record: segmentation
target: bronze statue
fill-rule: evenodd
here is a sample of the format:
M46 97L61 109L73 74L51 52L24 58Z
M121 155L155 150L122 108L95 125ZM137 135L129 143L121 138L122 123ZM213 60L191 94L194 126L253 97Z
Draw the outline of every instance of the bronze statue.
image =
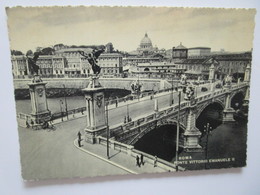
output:
M195 96L195 90L194 86L190 85L186 87L185 87L183 91L185 95L184 98L186 100L191 100L195 98L194 94Z
M98 58L101 54L102 53L104 52L104 49L98 50L96 52L95 48L91 53L88 53L88 54L83 51L77 51L84 57L86 58L91 65L92 67L92 69L95 75L98 75L100 73L101 69L101 67L97 65L97 60Z
M39 52L35 52L33 57L29 57L29 55L26 55L27 59L28 59L28 63L29 71L34 75L38 75L39 71L39 67L36 63L39 57Z

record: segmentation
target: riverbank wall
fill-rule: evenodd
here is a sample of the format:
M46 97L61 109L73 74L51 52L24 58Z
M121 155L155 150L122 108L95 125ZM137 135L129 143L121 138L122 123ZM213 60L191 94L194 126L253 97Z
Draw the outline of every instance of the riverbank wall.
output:
M46 88L62 88L81 89L86 88L89 82L89 78L43 78L43 82L47 82ZM131 85L132 83L137 81L137 79L135 78L100 78L99 80L101 84L104 88L113 88L131 90ZM162 90L168 88L172 87L171 86L167 81L159 79L139 79L139 81L142 86L142 91L151 91L149 90L157 91ZM28 89L28 85L31 81L31 79L14 79L14 89Z

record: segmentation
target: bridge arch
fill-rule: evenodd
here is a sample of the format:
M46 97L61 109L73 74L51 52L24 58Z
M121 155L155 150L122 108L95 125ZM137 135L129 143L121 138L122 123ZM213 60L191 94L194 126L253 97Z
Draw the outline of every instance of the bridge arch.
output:
M130 145L133 145L135 149L139 150L154 156L158 156L158 157L168 161L172 160L173 159L176 153L176 142L177 130L176 123L171 122L169 123L160 124L157 128L150 131L146 134L141 137L133 143ZM184 140L183 134L184 134L183 124L181 124L179 138L179 151L183 150L182 149L183 144Z
M233 94L232 92L230 97L232 101L232 98L238 94L242 94L245 98L246 89L241 89L237 91L234 91Z
M245 98L245 91L241 90L237 91L237 92L232 94L231 97L231 102L230 100L231 105L230 106L234 109L236 110L242 107L244 98Z
M148 128L147 128L139 133L133 138L128 142L128 144L133 145L139 140L143 137L150 132L159 128L163 126L169 125L173 125L177 126L177 120L173 119L169 119L165 120L159 120L156 125L157 126L155 126ZM182 123L180 121L180 130L184 131L186 128L186 126Z
M220 125L221 124L222 124L223 115L223 111L225 107L223 102L219 101L220 100L215 100L215 101L207 103L204 104L198 112L196 116L196 128L198 128L201 133L204 134L205 126L208 122L213 129L214 129Z
M224 102L221 101L217 99L211 102L209 102L205 103L200 109L199 108L196 114L196 119L198 119L202 112L209 106L213 104L217 104L222 107L222 109L223 111L225 107Z

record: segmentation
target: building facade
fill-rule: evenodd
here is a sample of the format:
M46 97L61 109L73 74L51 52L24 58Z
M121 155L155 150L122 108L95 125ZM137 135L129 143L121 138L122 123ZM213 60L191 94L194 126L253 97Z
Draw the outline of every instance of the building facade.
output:
M45 77L86 77L90 75L88 74L93 74L91 66L86 58L79 54L79 48L64 48L55 52L55 55L40 55L36 63L39 67L39 74ZM122 55L117 53L104 53L99 56L98 60L98 64L101 68L101 75L108 75L119 76L123 71L123 64ZM16 78L23 78L31 75L29 70L27 57L23 56L12 56L11 60L12 64L12 68L13 74ZM87 53L92 52L92 49L84 51Z
M210 55L211 51L211 48L207 47L196 47L192 48L189 48L188 51L188 57L197 56L203 56Z
M16 56L12 55L14 56L11 56L12 72L13 76L15 76L19 78L20 76L21 78L28 75L29 73L30 75L29 71L28 62L26 57L22 55Z
M181 42L180 45L176 46L178 47L173 47L172 52L172 59L185 59L187 58L187 54L188 50L185 46L183 46Z
M99 56L98 60L98 64L101 68L101 75L114 75L119 76L123 71L123 57L121 54L115 53L103 53Z
M145 78L153 78L172 79L177 79L181 77L179 76L185 72L185 69L179 68L177 67L175 63L171 62L165 62L167 61L163 62L157 62L143 63L139 63L137 66L136 70L134 70L131 72L131 76L137 76Z

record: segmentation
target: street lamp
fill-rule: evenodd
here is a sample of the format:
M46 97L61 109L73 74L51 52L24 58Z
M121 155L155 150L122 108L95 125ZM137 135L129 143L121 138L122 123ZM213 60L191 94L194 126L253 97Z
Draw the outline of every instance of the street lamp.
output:
M110 134L109 130L108 115L108 110L109 98L108 101L106 103L106 116L107 130L107 158L109 159L110 158L109 155L109 136L110 138L109 134Z
M139 68L137 68L138 70L138 85L137 90L138 102L140 98L140 86L139 79L139 75L140 71L139 73Z
M205 159L207 162L208 159L208 140L210 132L212 129L212 128L208 122L205 126L204 124L204 133L206 134L205 149ZM207 163L206 161L205 164L205 169L207 169Z
M60 103L60 112L61 110L62 122L63 120L63 116L62 107L63 101L61 99L59 103Z
M179 150L179 136L180 132L179 134L180 128L180 109L181 95L181 91L179 91L178 96L178 109L177 124L177 128L176 143L176 153L175 157L176 161L176 172L178 172L178 158L179 154L178 156Z
M127 102L127 121L125 122L129 122L129 109L128 100Z
M171 83L172 87L171 92L171 103L169 104L173 105L174 101L173 92L173 73L172 75L171 79L172 77Z
M69 119L68 116L67 103L66 97L65 92L66 94L65 88L65 84L62 84L64 88L64 96L65 104L65 108L67 119L68 120Z

